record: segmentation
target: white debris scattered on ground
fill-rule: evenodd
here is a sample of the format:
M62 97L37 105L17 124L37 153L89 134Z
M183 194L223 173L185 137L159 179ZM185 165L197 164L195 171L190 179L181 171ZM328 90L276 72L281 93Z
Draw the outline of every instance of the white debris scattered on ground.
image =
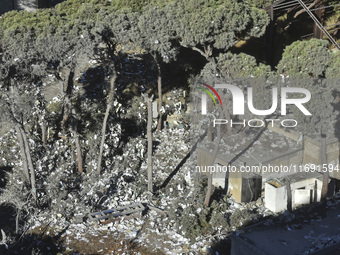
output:
M89 148L86 165L86 172L78 175L74 168L75 155L74 138L61 133L55 134L60 138L49 144L48 150L43 150L41 145L29 139L31 149L35 151L33 160L35 161L38 194L41 204L45 204L45 209L33 210L27 209L29 217L25 218L31 229L43 229L48 225L47 234L60 233L65 240L65 246L70 245L73 239L86 243L92 243L91 238L87 235L100 236L99 243L105 244L105 236L116 237L122 236L156 252L160 251L167 254L196 254L205 250L215 242L226 237L229 231L236 228L227 224L227 218L237 211L255 210L260 215L270 215L269 211L262 206L254 203L246 205L237 203L227 196L213 206L210 211L203 207L202 197L205 193L204 186L197 186L193 176L189 175L195 160L195 155L189 155L191 146L189 131L184 128L176 128L167 127L160 132L154 132L153 182L156 189L155 195L151 197L147 190L147 178L146 141L145 137L130 137L124 144L120 145L123 129L122 124L113 122L108 125L104 147L105 171L99 177L96 172L97 162L95 158L98 152L91 149L90 145L95 148L94 144L99 144L101 138L95 133L82 137L81 141L83 148ZM137 202L148 204L164 210L165 214L150 210L138 218L102 225L86 221L86 214L129 204ZM0 162L6 165L8 161L8 155L13 155L10 165L21 170L22 164L15 130L12 130L0 139ZM9 178L9 183L17 183L21 185L24 178L21 171L13 171ZM60 102L60 97L53 97L49 103L54 106L49 110L53 113ZM167 108L178 112L182 109L179 105L173 106L169 103ZM172 102L177 94L182 95L184 91L180 90L170 94ZM26 199L23 192L16 200L19 204ZM122 153L114 154L114 149L121 145ZM138 109L143 112L143 105L136 102ZM39 137L39 133L34 129L32 136ZM239 224L244 224L241 217ZM146 116L141 116L139 122ZM222 220L224 225L220 225Z

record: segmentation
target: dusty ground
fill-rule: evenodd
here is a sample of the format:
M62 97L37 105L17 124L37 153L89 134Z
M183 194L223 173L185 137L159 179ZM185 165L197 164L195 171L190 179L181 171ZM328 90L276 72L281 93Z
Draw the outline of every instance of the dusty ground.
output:
M120 234L115 234L110 231L98 231L100 232L97 236L89 233L85 234L81 234L81 238L70 235L60 237L55 233L51 230L49 234L50 239L54 245L55 251L59 252L58 251L56 243L61 243L66 249L62 251L62 255L73 255L74 253L91 255L112 254L126 254L157 255L161 255L164 253L157 252L153 252L136 244L131 240ZM44 236L43 231L44 233L44 228L40 228L33 231L39 235Z
M6 251L0 244L0 254L4 255L21 254L40 254L49 255L47 254L70 255L80 254L93 255L120 254L124 254L157 255L163 255L164 253L142 247L131 240L120 234L117 235L109 231L102 231L97 235L95 235L88 233L75 236L71 235L59 235L62 234L47 227L40 227L26 232L25 236L20 237L14 245L10 245ZM4 229L8 234L11 229L13 231L15 226L10 226L4 222L11 218L11 211L1 208L0 217L1 217L0 228Z

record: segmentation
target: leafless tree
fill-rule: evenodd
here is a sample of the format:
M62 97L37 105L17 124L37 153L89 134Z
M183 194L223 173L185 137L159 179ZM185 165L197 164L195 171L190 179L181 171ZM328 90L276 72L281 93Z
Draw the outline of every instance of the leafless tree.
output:
M110 89L106 104L107 107L106 110L102 126L101 140L99 156L98 155L97 170L98 174L102 173L101 172L101 167L103 152L105 140L105 136L107 123L108 117L113 105L114 94L115 84L117 77L116 71L114 71L114 73L110 81Z
M18 143L19 143L21 157L23 164L23 170L26 180L31 186L31 192L34 200L37 200L36 192L35 175L35 170L32 159L30 147L28 142L27 135L25 131L24 121L30 117L26 109L29 108L29 104L32 103L33 98L27 95L19 95L18 90L15 86L21 86L10 81L10 86L8 91L4 90L1 99L1 105L0 103L2 121L6 121L10 122L15 129L17 134Z
M152 181L153 166L152 157L153 147L152 142L153 144L152 137L152 123L153 119L152 110L152 105L153 95L152 97L148 97L148 96L144 94L143 96L145 100L147 103L148 115L147 126L147 130L148 150L148 174L147 172L148 180L148 191L152 193L153 191L153 179Z
M222 138L222 134L221 130L220 125L217 125L217 136L215 140L215 145L210 164L210 166L212 166L216 163L215 162L218 152L220 143ZM208 182L207 191L205 199L204 204L206 207L209 207L211 199L212 193L212 173L209 172L208 175ZM220 114L223 111L221 107L220 108Z

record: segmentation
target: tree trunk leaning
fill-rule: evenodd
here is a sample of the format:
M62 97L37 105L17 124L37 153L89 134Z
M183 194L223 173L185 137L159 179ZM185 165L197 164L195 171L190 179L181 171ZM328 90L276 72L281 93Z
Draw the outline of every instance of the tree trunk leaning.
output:
M35 201L37 200L36 191L36 187L35 172L30 152L29 144L28 143L26 134L23 128L18 124L16 124L15 127L19 144L21 156L23 163L24 174L28 183L31 185L31 192L33 197Z
M31 190L32 195L35 201L37 201L36 188L35 172L31 156L30 151L29 145L27 139L25 132L22 128L21 131L24 142L26 154L28 165L30 170Z
M76 112L74 108L71 109L72 115L72 119L71 132L72 132L75 139L76 149L77 153L78 171L80 173L84 172L83 171L83 163L81 147L80 143L79 134L77 130L78 122L77 118L76 117Z
M219 147L220 142L222 137L220 126L219 124L217 127L217 136L214 150L212 156L210 166L213 166L215 163ZM212 194L212 173L209 172L208 175L208 184L207 191L204 204L207 207L209 207Z
M21 131L20 132L20 128L17 123L15 126L17 137L19 144L21 157L23 164L23 168L24 174L28 183L30 183L30 179L28 165L27 159L25 151L25 147Z
M107 100L107 106L103 122L102 127L101 142L100 146L100 150L98 158L97 167L97 173L100 174L101 172L101 168L103 152L104 147L106 130L107 122L113 103L114 93L114 86L117 76L116 71L110 81L110 89L109 96Z

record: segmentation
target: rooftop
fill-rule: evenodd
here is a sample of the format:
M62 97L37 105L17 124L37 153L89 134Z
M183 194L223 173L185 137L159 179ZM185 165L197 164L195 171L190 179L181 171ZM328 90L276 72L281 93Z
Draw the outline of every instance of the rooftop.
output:
M232 165L238 166L246 164L249 165L255 165L264 164L286 155L302 150L302 145L296 141L276 132L270 130L268 129L252 128L240 133L230 136L224 136L221 141L217 158ZM212 153L216 142L209 142L205 141L200 144L200 147Z
M315 254L324 254L331 255L340 254L340 200L333 202L328 200L326 208L322 208L323 212L319 211L315 212L310 211L304 212L303 217L299 219L300 222L277 224L273 224L272 220L267 221L255 226L246 228L240 232L233 235L232 239L233 241L232 245L239 245L241 242L244 245L253 247L255 250L263 252L263 254L289 255Z

